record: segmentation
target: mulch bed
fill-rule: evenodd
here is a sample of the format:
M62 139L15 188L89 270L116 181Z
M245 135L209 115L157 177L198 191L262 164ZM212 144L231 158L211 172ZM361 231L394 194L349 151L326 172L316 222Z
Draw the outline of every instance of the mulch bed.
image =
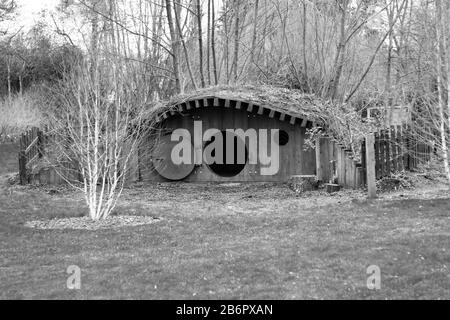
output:
M152 224L161 221L157 218L148 216L112 216L98 221L94 221L88 217L81 217L45 220L29 221L25 223L26 227L44 230L63 230L67 229L78 230L92 230L90 231L105 229L112 229L126 227L132 227Z

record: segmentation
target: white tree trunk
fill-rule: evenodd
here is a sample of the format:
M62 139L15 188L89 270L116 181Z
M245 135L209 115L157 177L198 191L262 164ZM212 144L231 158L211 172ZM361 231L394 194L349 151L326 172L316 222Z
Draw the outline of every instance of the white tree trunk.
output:
M450 171L447 138L447 131L449 123L446 122L450 119L445 117L445 105L443 88L444 84L443 70L446 70L445 66L446 36L444 31L445 29L444 24L446 13L443 14L442 9L442 4L441 0L436 0L436 20L437 44L438 48L437 53L437 77L439 113L440 121L440 129L439 127L442 149L442 157L445 173L450 183ZM447 106L450 107L450 101Z

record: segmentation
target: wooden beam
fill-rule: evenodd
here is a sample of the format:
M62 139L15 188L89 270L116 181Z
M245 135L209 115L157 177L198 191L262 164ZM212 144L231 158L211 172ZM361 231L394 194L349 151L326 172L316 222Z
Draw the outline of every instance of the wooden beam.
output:
M241 101L237 101L236 104L236 109L241 109Z
M296 117L292 116L291 115L290 124L294 125L296 120Z
M260 106L259 105L258 114L261 115L262 115L264 111L264 107Z
M285 113L281 113L280 117L280 121L284 121L286 116L286 114Z
M305 118L303 118L301 125L301 127L306 127L308 120Z
M215 107L219 107L220 106L219 102L219 98L214 98L214 102L213 106Z
M377 194L376 182L375 161L375 152L374 148L375 142L375 138L373 133L366 135L366 170L367 178L368 194L368 198L373 199L371 198L376 198Z
M228 108L230 107L230 101L231 100L227 99L225 101L225 107Z
M196 165L201 165L203 161L202 155L203 149L203 144L202 140L203 134L202 130L201 125L199 126L196 124L194 124L193 136L194 142L194 160Z
M249 103L247 110L248 112L252 112L253 110L253 105L254 107L253 103Z
M204 107L208 107L209 105L209 99L208 98L204 98L203 100L204 104Z
M269 114L270 119L271 118L274 118L275 112L274 110L271 110Z
M36 137L29 145L25 151L25 154L27 154L31 149L33 147L37 144L38 140L38 137Z
M195 100L195 106L196 108L200 108L200 105L199 100Z
M186 101L188 102L185 102L186 109L189 110L192 108L190 104L190 101Z

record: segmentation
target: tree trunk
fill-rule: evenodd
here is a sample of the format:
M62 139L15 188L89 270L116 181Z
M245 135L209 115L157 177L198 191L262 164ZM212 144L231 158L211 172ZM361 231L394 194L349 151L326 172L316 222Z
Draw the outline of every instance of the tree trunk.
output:
M10 57L8 57L7 60L7 76L8 94L8 99L11 104L11 72L10 61Z
M444 86L443 71L445 68L445 52L446 48L445 46L446 42L444 30L444 21L442 9L442 4L441 0L436 0L436 30L438 50L437 55L437 77L438 93L440 124L440 133L442 148L442 153L443 163L446 175L450 183L450 171L448 151L447 144L447 135L446 124L447 120L445 116L444 108Z
M347 14L348 0L340 0L337 4L341 13L340 22L340 32L339 41L336 52L333 70L334 70L333 75L329 83L327 90L326 97L328 98L335 99L339 85L340 80L344 64L345 53L346 45L346 41L345 26L347 18Z
M307 63L307 53L306 42L307 22L307 6L305 0L302 1L303 7L303 24L302 37L303 57L303 69L306 87L306 89L308 92L310 91L309 84L308 68Z
M213 70L215 85L218 85L217 63L216 57L215 38L215 0L212 0L212 8L211 6L212 11L212 15L211 32L211 46L212 54Z
M99 32L98 28L99 20L98 14L96 12L92 12L91 23L91 37L90 46L91 62L90 66L91 70L91 76L95 77L94 73L97 68L98 53L99 54L98 50ZM94 6L94 10L96 10L95 6L95 2L93 5Z
M169 28L170 32L171 42L172 53L173 63L173 69L175 80L175 86L176 90L178 93L182 92L181 84L180 80L179 61L178 52L179 54L179 44L176 40L176 36L172 15L172 9L171 0L165 0L166 4L166 10Z
M235 22L235 26L234 51L233 68L234 78L234 82L236 83L238 79L239 51L239 40L240 42L239 36L239 32L240 18L239 20L240 15L239 8L240 8L239 4L239 0L235 0L234 4Z
M251 54L251 60L252 66L255 62L256 47L257 35L258 15L259 5L259 0L255 0L254 8L254 12L253 31L252 41Z
M228 12L229 8L228 3L229 0L224 0L224 30L225 36L224 34L225 39L224 44L224 56L226 71L226 83L229 84L230 78L229 54L229 38L228 17Z
M387 122L389 126L392 122L393 111L392 108L391 85L392 58L393 42L393 32L392 28L394 16L394 3L388 10L387 8L388 19L388 23L390 27L388 38L387 66L386 71L385 94L385 109L387 116Z
M203 67L203 45L202 24L202 13L201 4L200 0L197 0L197 14L198 34L199 54L199 66L201 82L201 85L204 89L205 85L205 81Z
M207 59L207 73L208 85L211 86L211 72L210 55L211 47L210 49L211 37L211 1L213 0L208 0L207 9L207 55L206 53Z
M180 23L180 19L177 8L176 9L177 4L175 3L174 2L175 9L174 7L175 20L180 40L182 44L185 56L186 63L188 71L194 90L198 90L197 86L192 70L189 56L187 48Z

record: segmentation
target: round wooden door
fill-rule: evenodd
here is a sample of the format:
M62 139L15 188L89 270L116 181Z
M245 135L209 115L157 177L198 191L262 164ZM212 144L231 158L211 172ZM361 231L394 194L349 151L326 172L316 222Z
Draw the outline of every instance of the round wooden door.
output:
M153 152L153 164L156 171L163 177L169 180L176 181L184 179L190 175L193 171L195 166L193 159L190 164L182 164L178 165L173 163L171 155L173 148L180 142L176 141L171 141L171 137L172 136L168 135L161 138L158 144L155 148ZM193 147L190 149L193 150Z

